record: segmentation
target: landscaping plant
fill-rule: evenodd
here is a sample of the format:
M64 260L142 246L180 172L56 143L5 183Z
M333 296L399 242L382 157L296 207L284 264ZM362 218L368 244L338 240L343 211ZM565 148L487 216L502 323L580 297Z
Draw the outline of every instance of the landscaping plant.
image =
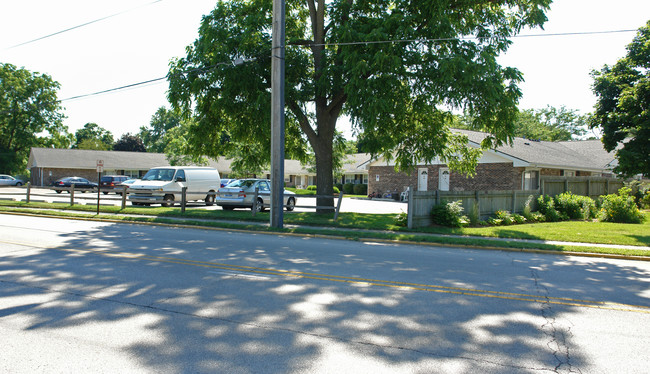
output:
M636 204L633 196L631 196L631 189L628 187L622 187L618 192L618 194L611 194L602 196L602 200L601 209L598 216L598 220L606 222L629 223L642 223L644 218Z
M443 200L440 204L436 205L432 208L431 214L433 222L438 225L454 227L461 227L468 224L468 218L462 214L464 210L462 206L462 202L460 200L452 202L447 202Z

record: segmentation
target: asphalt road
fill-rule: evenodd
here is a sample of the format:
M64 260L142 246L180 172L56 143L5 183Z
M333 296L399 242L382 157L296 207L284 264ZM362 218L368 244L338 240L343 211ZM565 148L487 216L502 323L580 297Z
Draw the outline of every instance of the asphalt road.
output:
M650 345L650 263L642 262L465 249L383 244L239 232L0 215L0 330L3 342L0 357L0 371L15 373L52 372L245 373L648 373L647 349Z
M407 204L403 202L349 198L344 198L340 212L368 213L373 214L395 214L407 211ZM70 196L66 191L58 194L53 190L41 188L31 188L32 193L30 201L36 201L70 203ZM2 187L0 190L0 198L25 201L26 188ZM294 211L303 212L315 212L316 202L315 198L303 197L297 195L297 207ZM93 205L97 204L97 192L75 192L74 200L76 204ZM108 194L100 194L100 203L103 205L121 205L121 197L111 192ZM208 207L202 202L190 202L187 206L191 209L196 209L221 210L222 208L215 205ZM129 207L131 203L127 201Z

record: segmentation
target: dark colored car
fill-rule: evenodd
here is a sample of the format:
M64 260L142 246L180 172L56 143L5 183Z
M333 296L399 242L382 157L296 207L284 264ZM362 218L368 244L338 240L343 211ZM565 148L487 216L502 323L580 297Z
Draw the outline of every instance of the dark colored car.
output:
M78 177L65 177L67 178L62 178L52 183L52 185L57 193L61 193L63 191L60 189L56 189L56 187L60 187L69 188L74 184L75 190L82 191L89 191L96 190L98 187L97 183L92 182L84 178Z
M121 183L129 179L129 177L124 175L108 175L106 176L102 176L99 183L101 191L105 194L107 194L115 189L122 190ZM118 194L122 193L119 190L117 193Z

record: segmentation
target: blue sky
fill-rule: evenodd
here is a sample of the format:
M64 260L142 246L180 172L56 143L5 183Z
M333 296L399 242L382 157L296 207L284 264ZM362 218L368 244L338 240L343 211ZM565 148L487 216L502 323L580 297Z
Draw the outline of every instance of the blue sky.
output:
M201 17L213 8L215 0L123 0L101 1L75 0L5 0L0 3L0 61L50 75L61 84L58 98L63 99L165 76L170 58L184 56L185 47L195 40ZM508 53L500 58L501 64L520 68L526 81L521 85L524 94L520 108L542 108L547 105L564 106L585 113L591 111L595 101L590 89L591 84L590 71L615 62L625 55L625 46L634 38L634 32L595 35L516 38ZM136 133L141 126L146 126L158 107L168 105L165 96L166 82L161 82L117 92L64 102L67 125L72 133L88 122L94 122L111 131L116 138L127 132ZM558 0L553 3L544 30L526 30L522 34L549 34L637 29L650 19L650 0ZM13 48L17 44L74 26L127 10L128 12L56 36Z

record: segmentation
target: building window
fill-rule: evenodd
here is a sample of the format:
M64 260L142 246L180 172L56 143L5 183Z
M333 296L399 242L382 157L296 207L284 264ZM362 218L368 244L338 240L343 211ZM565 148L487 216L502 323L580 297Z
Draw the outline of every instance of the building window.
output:
M363 184L367 184L366 185L369 183L369 179L367 174L364 174L363 177Z
M355 182L355 175L347 174L345 176L345 184L354 184Z
M562 172L561 176L570 177L574 177L576 176L576 172L572 170L562 170Z
M526 190L537 190L539 187L539 171L525 171L523 175L523 189Z

